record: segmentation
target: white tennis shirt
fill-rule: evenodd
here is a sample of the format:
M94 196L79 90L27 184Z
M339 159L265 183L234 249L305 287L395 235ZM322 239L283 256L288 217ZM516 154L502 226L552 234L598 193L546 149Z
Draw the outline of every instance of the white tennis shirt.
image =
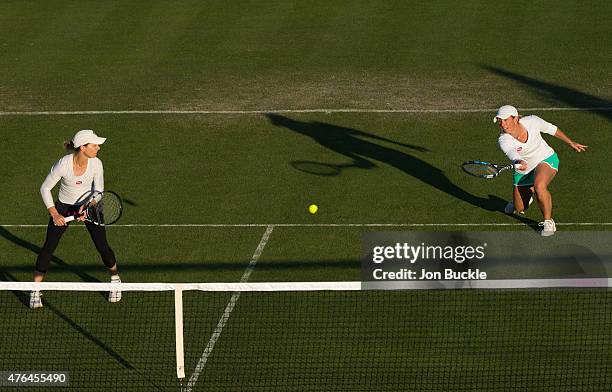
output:
M92 191L104 191L103 166L101 160L97 158L89 158L86 170L81 176L74 175L73 158L73 154L69 154L61 158L54 164L40 189L43 201L47 209L55 205L51 191L54 186L61 180L58 198L59 201L66 204L77 205L84 203Z
M503 133L499 136L498 140L499 146L509 159L513 161L518 160L523 160L527 162L527 167L525 171L517 170L520 173L526 174L535 169L538 164L550 156L555 152L546 142L542 137L541 133L546 133L551 135L555 135L557 130L556 126L534 115L520 118L519 123L526 128L528 135L527 141L522 143L509 134Z

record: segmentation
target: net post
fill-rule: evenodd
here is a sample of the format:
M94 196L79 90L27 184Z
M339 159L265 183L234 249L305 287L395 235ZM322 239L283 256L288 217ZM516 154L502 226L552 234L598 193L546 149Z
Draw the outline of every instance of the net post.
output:
M184 362L184 351L183 328L183 310L182 289L182 285L178 284L175 287L175 335L176 357L176 370L178 379L181 384L185 377Z

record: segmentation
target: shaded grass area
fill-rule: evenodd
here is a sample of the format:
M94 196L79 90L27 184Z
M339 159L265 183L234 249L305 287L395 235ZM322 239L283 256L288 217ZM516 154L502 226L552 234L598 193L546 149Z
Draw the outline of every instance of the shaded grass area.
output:
M159 228L110 228L108 232L109 242L115 251L123 281L129 282L231 282L239 280L261 238L264 229L237 228L233 229L223 228L211 229L167 228L163 230ZM85 229L81 227L73 227L66 232L60 243L49 268L48 279L52 281L109 281L109 276ZM18 229L0 228L0 252L3 256L0 277L4 273L19 281L27 281L31 279L37 255L44 240L44 228L22 228Z
M612 304L611 292L598 289L575 290L509 290L358 292L242 293L193 390L238 391L272 390L293 391L407 390L424 391L505 390L509 384L528 390L554 391L569 388L582 391L599 391L610 385L610 312L606 311ZM70 370L70 387L57 390L80 390L179 391L175 376L172 293L124 293L124 302L110 305L99 293L62 293L45 291L46 307L34 312L23 306L23 294L1 293L0 302L14 317L1 319L4 352L0 364L3 369ZM229 299L229 293L185 292L185 362L189 375L198 362ZM41 330L62 332L50 336ZM18 346L5 342L22 342Z
M27 307L28 293L2 291L0 300L3 309L12 315L1 320L3 353L0 357L0 369L8 371L69 371L69 386L57 390L91 390L162 391L177 390L178 385L174 369L174 336L173 293L138 293L126 294L125 300L119 304L109 304L105 297L96 292L43 292L44 308L33 312Z
M605 310L611 300L610 293L603 291L560 291L385 292L321 293L251 293L243 295L203 377L201 388L232 391L278 390L301 391L332 390L336 391L369 390L399 391L404 390L423 391L504 390L510 385L528 390L553 391L573 386L582 391L599 390L610 381L610 356L601 343L610 340L610 315Z
M38 5L6 0L0 7L0 34L7 39L2 43L0 105L4 110L195 109L346 107L420 108L493 107L509 101L532 106L542 103L541 97L521 85L480 67L481 63L566 86L609 100L612 96L607 50L612 32L606 16L612 11L608 2L597 2L585 8L571 1L512 2L510 6L521 10L521 18L499 18L499 7L482 0L453 3L441 0L424 3L397 1L374 3L362 0L350 3L321 1L305 3L294 1L270 1L264 6L251 1L219 2L183 1L177 4L164 1L101 2L87 1L78 3L57 0Z

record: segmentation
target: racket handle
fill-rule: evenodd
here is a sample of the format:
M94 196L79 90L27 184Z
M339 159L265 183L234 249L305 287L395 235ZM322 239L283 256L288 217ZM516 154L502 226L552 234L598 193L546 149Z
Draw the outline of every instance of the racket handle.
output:
M521 164L515 164L513 165L515 170L519 170L521 166Z
M64 221L67 223L72 221L76 219L76 217L72 215L70 216L64 217Z

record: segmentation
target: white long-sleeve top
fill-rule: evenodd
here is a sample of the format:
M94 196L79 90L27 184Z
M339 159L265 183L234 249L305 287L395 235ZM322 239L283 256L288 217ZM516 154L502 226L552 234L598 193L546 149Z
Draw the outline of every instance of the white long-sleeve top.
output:
M534 169L541 162L552 155L554 151L546 142L542 137L540 133L546 133L551 135L555 135L557 130L556 126L534 115L520 118L519 123L525 127L528 133L528 137L526 142L522 143L509 134L503 132L498 139L499 147L511 161L522 160L527 161L527 169L522 171L516 170L520 173L526 174Z
M74 205L79 205L85 203L93 191L98 191L102 192L104 189L103 166L101 160L97 158L92 158L88 159L87 170L80 176L74 175L73 158L73 154L69 154L58 160L52 167L49 173L41 186L40 191L43 201L47 209L55 205L51 191L56 184L61 181L59 190L58 199L62 203Z

